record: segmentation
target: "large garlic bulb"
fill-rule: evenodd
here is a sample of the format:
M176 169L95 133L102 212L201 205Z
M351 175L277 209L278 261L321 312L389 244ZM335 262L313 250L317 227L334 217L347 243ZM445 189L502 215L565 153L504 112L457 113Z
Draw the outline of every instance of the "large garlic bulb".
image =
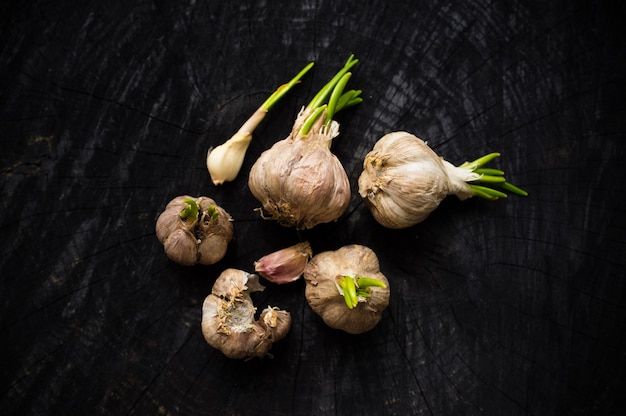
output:
M427 218L430 213L438 207L440 203L447 195L454 194L463 199L473 196L474 192L466 182L480 178L478 174L466 169L456 167L439 156L423 141L410 133L401 131L387 134L376 143L372 151L367 154L364 161L364 170L358 179L359 193L376 220L385 227L396 229L405 228L416 224Z
M331 222L339 218L350 204L350 186L348 177L340 161L330 150L330 145L333 138L338 135L338 125L334 120L327 128L321 125L322 118L306 137L299 134L302 116L294 124L293 132L287 138L276 143L262 154L252 167L249 176L249 187L252 193L262 204L264 211L271 218L286 226L294 226L298 229L309 229L319 224Z

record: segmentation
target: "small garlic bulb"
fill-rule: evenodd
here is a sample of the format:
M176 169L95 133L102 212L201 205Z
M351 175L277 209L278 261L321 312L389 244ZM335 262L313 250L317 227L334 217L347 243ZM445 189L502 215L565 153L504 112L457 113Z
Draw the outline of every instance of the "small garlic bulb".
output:
M174 198L169 202L164 211L158 218L156 224L156 234L159 241L163 244L166 255L173 261L182 265L189 266L197 264L210 265L216 263L225 256L228 245L233 237L232 217L212 199L202 196L197 198L185 195Z
M342 247L335 251L325 251L314 256L307 265L304 271L304 278L306 283L305 296L307 301L315 313L320 316L327 325L333 328L342 330L351 334L358 334L366 332L372 329L381 321L383 311L388 307L390 294L389 282L385 275L381 272L378 257L369 247L353 244ZM355 298L355 302L349 306L346 303L347 298L340 283L342 279L351 280ZM361 288L355 287L360 279L365 281Z
M262 204L264 210L270 217L285 226L294 226L298 229L309 229L319 224L335 221L344 213L350 202L350 186L348 177L340 161L330 150L330 145L333 138L338 135L338 124L334 121L327 127L320 126L323 116L309 134L303 137L299 135L302 117L298 117L291 134L287 138L276 143L262 154L252 167L249 176L249 187L252 193Z
M436 154L424 141L409 133L400 131L387 134L380 139L366 156L363 164L364 170L358 179L359 193L376 220L383 226L395 229L406 228L425 220L447 195L454 194L461 199L467 199L475 194L466 182L480 178L479 174L454 166Z

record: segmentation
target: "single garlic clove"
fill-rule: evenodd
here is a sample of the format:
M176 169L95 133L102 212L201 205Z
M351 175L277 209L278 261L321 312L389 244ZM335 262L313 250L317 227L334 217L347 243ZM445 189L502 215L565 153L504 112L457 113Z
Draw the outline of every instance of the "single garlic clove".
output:
M209 150L207 155L206 164L212 180L215 185L219 185L225 182L234 180L240 171L246 152L252 138L252 134L247 131L240 131L224 143Z
M309 242L302 242L287 248L282 249L267 255L263 257L254 264L256 272L266 279L277 284L282 284L292 282L300 278L309 260L312 256L312 250Z
M271 339L273 343L285 337L291 328L291 317L290 313L275 307L268 306L267 308L263 310L260 316L259 321L260 324L268 328L271 334Z
M177 229L172 232L164 242L164 247L166 254L172 261L185 266L191 266L195 264L197 259L197 243L195 238L187 229Z

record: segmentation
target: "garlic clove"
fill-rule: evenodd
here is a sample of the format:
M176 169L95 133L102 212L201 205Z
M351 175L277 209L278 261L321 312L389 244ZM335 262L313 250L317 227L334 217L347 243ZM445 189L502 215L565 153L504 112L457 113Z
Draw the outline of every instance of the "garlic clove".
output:
M225 182L234 180L240 171L246 152L252 138L252 134L247 131L240 131L224 143L209 150L207 155L206 164L213 183L219 185Z
M195 264L197 259L197 242L193 235L187 229L175 229L164 242L164 249L168 258L177 263L186 266L191 266Z
M272 342L275 342L285 337L291 328L291 317L290 313L275 307L268 306L267 308L262 311L258 322L263 326L267 327L270 332Z
M283 284L292 282L300 278L309 260L312 256L312 250L309 242L302 242L287 248L282 249L267 255L263 257L254 264L256 272L266 279L277 284Z
M251 292L262 291L263 287L259 282L259 276L235 269L225 269L216 280L210 293L203 302L201 327L203 336L209 345L223 352L227 357L235 359L249 359L255 357L261 358L268 355L273 343L284 337L291 328L291 315L287 312L268 306L261 314L258 320L255 320L256 309L250 296Z

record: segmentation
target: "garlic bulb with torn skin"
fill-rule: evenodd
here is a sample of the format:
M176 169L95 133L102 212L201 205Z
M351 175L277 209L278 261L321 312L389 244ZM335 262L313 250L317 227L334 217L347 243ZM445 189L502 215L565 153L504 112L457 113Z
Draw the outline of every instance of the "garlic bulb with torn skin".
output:
M232 218L224 209L217 205L213 199L203 196L195 198L187 195L175 197L169 202L164 211L158 218L156 224L156 232L158 240L163 244L168 258L177 263L188 266L199 264L208 265L216 263L224 257L229 243L233 237L233 231Z
M247 273L241 270L233 269L227 269L216 279L211 292L205 299L202 309L202 333L208 344L224 353L227 357L235 359L247 359L257 357L261 358L268 355L273 343L285 337L291 327L291 317L289 313L269 306L263 310L258 320L254 320L256 310L250 296L250 292L261 291L265 288L259 283L257 275Z
M309 229L319 224L335 221L345 212L350 200L350 183L342 164L330 150L331 142L339 133L339 124L331 119L339 110L360 103L359 90L343 91L352 73L347 71L359 61L351 56L341 70L328 82L299 114L288 137L276 143L269 149L262 153L251 169L248 182L251 193L262 203L262 209L268 214L267 218L273 219L285 226L294 226L298 229ZM323 104L328 97L328 104Z
M381 273L377 256L370 248L360 245L347 245L335 251L327 251L316 255L310 260L305 269L304 276L306 283L305 296L310 306L324 321L328 326L353 334L359 334L371 330L378 324L382 317L382 312L388 307L390 291L389 283L385 275Z
M363 166L364 170L358 179L359 193L377 222L386 227L397 229L409 227L426 219L431 212L435 210L446 196L455 195L462 200L475 196L493 200L507 197L506 191L519 195L526 196L526 192L506 181L503 170L484 168L485 164L498 157L500 153L491 153L474 161L455 166L436 154L424 141L409 133L400 131L387 134L376 143L372 151L366 155Z

